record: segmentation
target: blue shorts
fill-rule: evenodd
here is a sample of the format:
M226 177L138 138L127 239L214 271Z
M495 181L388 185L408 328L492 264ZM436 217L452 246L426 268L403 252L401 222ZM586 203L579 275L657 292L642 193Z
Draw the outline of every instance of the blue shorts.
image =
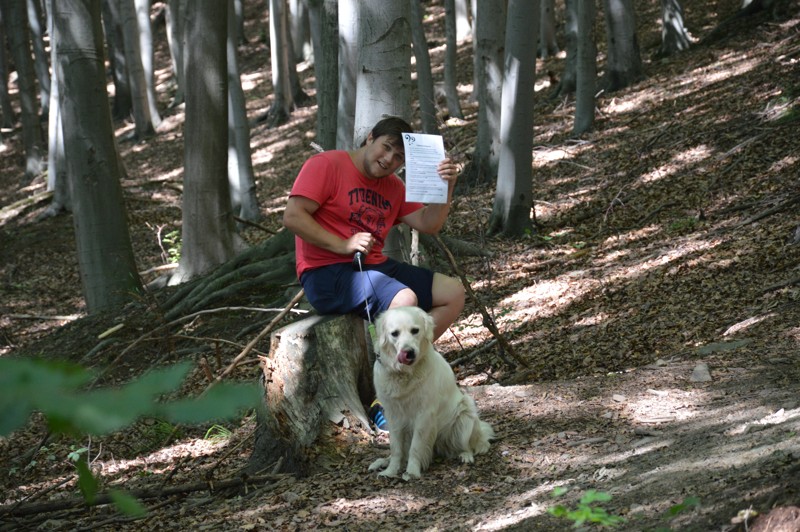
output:
M417 297L419 307L426 311L432 309L432 297L433 271L389 258L379 265L363 265L363 272L354 268L351 262L330 265L305 271L300 278L306 297L317 312L321 314L342 314L355 313L367 320L365 300L369 305L369 317L374 318L389 307L392 300L398 292L406 288L413 290Z

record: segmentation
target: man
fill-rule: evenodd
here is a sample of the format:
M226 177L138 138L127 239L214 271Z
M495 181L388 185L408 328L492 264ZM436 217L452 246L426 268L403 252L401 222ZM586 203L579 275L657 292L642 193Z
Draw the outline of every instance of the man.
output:
M446 158L439 163L437 171L448 184L447 204L425 204L405 201L405 185L394 173L406 162L401 134L413 131L408 123L398 117L389 117L378 122L358 149L351 151L330 151L315 155L304 164L292 188L283 219L284 226L296 235L296 261L297 273L309 301L320 314L342 314L356 312L364 318L373 318L386 309L401 306L418 306L430 313L435 322L434 339L440 337L459 315L465 304L464 290L459 280L386 257L382 253L387 234L394 225L403 223L423 233L437 233L447 218L458 171L457 164ZM353 257L358 252L363 254L363 272L353 266Z

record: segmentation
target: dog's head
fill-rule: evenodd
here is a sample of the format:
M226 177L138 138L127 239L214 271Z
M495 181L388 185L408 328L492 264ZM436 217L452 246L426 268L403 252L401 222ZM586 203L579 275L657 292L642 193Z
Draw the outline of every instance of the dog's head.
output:
M385 360L393 367L409 366L415 363L433 341L434 321L430 315L418 307L409 306L390 309L381 314L376 323L377 336L376 349Z

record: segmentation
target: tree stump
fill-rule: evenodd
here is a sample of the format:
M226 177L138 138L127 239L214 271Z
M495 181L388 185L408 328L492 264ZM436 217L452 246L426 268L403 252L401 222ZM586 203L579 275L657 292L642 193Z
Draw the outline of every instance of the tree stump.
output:
M266 470L305 474L320 451L330 445L330 429L335 423L347 431L354 431L359 438L370 435L371 431L364 407L375 397L372 381L372 348L368 346L364 320L355 315L338 316L312 316L286 326L272 334L269 357L261 357L262 381L264 388L264 405L258 410L254 449L246 471L252 474Z

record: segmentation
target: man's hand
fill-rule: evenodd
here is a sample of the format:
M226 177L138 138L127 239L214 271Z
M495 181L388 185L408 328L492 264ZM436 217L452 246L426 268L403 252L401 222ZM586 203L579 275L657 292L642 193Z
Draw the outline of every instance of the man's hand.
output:
M362 232L354 235L345 242L346 248L345 255L351 255L357 252L361 252L365 255L368 255L375 242L375 237L370 233L366 232Z

